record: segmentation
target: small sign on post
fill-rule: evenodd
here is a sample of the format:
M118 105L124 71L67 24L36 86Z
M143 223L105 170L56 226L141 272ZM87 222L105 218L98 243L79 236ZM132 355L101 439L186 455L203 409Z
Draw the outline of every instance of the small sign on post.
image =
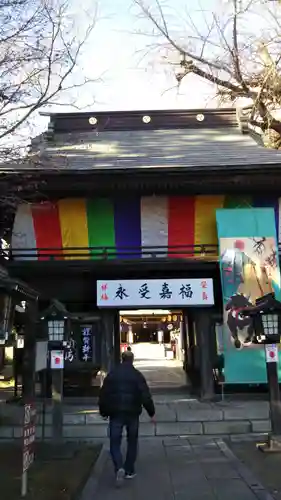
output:
M62 350L52 350L51 353L51 369L54 370L62 370L64 367L64 351Z
M278 361L278 345L276 344L265 344L265 348L266 360L267 363L271 363L273 362L277 363Z
M36 409L34 403L29 403L24 406L24 411L23 434L23 444L22 477L22 482L21 493L22 497L25 497L27 493L27 471L34 461L34 449L36 426Z

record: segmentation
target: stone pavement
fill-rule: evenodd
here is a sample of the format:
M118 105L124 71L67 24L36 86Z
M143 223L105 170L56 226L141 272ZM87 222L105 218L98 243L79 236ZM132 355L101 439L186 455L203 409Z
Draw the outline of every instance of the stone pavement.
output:
M182 363L178 360L160 359L154 360L148 359L146 360L136 360L134 365L137 369L143 373L151 390L164 388L167 389L167 393L171 389L178 389L182 387L186 387L186 392L188 395L189 391L187 386L188 382L187 376L185 372L182 367Z
M258 500L273 500L273 498L253 476L249 470L237 459L222 439L202 438L185 438L175 437L159 439L155 438L141 440L139 459L137 465L137 476L132 480L126 481L122 488L117 490L114 485L114 477L109 455L99 478L97 489L93 497L97 500L144 500ZM91 495L82 500L91 500L93 495Z

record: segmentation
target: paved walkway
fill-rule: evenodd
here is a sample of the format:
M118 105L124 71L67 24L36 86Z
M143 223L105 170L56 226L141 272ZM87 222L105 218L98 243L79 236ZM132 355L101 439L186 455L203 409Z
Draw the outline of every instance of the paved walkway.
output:
M248 469L235 457L223 440L218 439L190 438L167 438L159 439L154 438L140 440L140 454L137 469L138 474L136 478L130 481L126 481L122 489L115 490L114 479L111 463L108 457L98 483L98 490L95 496L96 500L151 500L258 500L273 500L273 498L252 475ZM91 500L90 496L85 500Z
M154 360L148 359L146 360L136 360L134 364L136 368L142 372L146 379L149 386L151 390L164 388L168 390L171 389L178 389L182 387L187 385L187 378L186 374L183 369L181 361L164 359Z

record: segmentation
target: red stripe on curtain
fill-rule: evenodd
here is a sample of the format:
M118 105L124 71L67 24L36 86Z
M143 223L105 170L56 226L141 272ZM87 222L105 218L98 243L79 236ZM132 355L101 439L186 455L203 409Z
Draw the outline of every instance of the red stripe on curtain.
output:
M38 260L48 260L46 254L51 255L60 255L54 258L57 260L63 259L62 242L60 225L58 208L54 203L48 202L41 203L32 205L32 212L37 248L47 248L47 251L38 251ZM62 250L53 250L57 248Z
M193 248L183 248L190 245L194 245L195 217L195 197L174 196L169 198L168 209L168 237L169 257L186 258L193 255ZM181 246L182 248L176 249L172 249L171 246ZM174 254L171 252L175 251L179 253Z

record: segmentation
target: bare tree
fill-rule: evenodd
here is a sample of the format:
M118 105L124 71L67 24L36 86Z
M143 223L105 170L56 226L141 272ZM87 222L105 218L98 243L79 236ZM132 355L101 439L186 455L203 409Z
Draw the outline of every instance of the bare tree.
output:
M234 102L241 98L245 98L250 106L249 119L252 124L262 128L265 146L281 149L281 124L275 111L281 109L281 9L279 1L251 0L210 0L211 7L207 10L200 6L200 0L196 3L198 8L194 9L194 3L187 2L186 12L176 12L171 1L161 3L161 0L154 0L153 6L145 0L134 0L140 15L150 22L153 29L148 34L153 37L154 42L153 46L157 49L158 56L163 57L170 64L178 68L175 74L178 84L192 74L214 84L221 99L228 102Z
M86 24L76 23L73 13L73 7L77 3L70 0L0 0L0 155L1 161L6 160L10 161L15 155L20 155L25 151L26 139L31 135L30 131L31 119L36 111L45 106L60 102L66 104L66 95L70 96L75 88L79 88L91 81L87 77L76 70L82 50L94 27L96 20L96 12L94 8L88 15Z
M6 163L5 170L1 170L0 183L0 234L9 240L15 209L19 203L28 203L42 198L41 191L44 184L39 174L44 164L41 155L29 150L31 136L38 135L37 124L37 112L46 106L59 105L77 105L76 99L82 87L93 82L80 68L81 57L96 23L97 11L95 2L91 2L90 11L83 10L85 0L78 6L77 0L0 0L0 163ZM29 174L17 166L25 162L29 168L38 169L36 174Z

